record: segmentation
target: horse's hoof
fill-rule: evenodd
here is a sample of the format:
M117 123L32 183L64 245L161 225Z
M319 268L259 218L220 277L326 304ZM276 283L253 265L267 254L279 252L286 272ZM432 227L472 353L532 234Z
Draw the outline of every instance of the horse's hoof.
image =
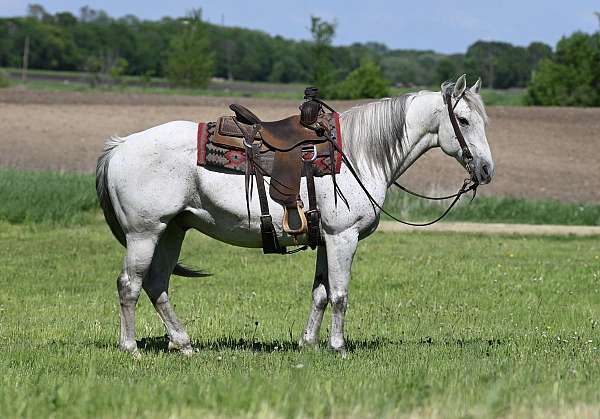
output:
M181 353L181 354L186 357L190 357L193 356L194 352L193 348L190 346L179 349Z
M341 359L347 359L348 357L348 352L347 352L345 347L343 346L338 348L330 347L330 349L338 355L339 355Z
M172 342L174 341L169 341L168 346L168 350L171 351L178 351L183 355L187 357L189 357L193 355L194 354L194 350L190 344L186 344L182 345Z
M139 351L137 347L137 343L135 341L131 342L124 341L126 342L123 342L119 343L119 349L120 351L127 352L135 356L137 352L139 355Z
M307 340L302 337L301 337L298 342L298 347L301 349L319 349L319 344L318 340Z

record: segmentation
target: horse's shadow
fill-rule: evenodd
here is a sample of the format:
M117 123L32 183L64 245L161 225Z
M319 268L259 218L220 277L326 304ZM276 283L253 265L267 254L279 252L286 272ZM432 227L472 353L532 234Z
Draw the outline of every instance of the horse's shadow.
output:
M277 340L261 341L255 339L226 337L217 337L219 338L208 340L192 341L192 347L197 351L220 351L224 350L243 351L248 351L265 353L278 352L293 352L301 350L298 343L291 341L281 341ZM168 345L169 341L167 335L161 336L143 338L137 341L138 348L144 351L156 353L167 352L169 351Z
M475 338L469 339L459 338L434 339L427 336L420 338L398 339L381 338L363 339L346 339L346 348L349 352L377 350L387 347L409 346L443 346L447 347L456 346L462 349L477 347L488 348L498 347L504 344L506 340L496 339ZM262 341L250 338L236 338L232 336L222 336L213 339L192 341L193 348L197 351L213 351L217 352L225 350L238 351L248 351L260 353L289 352L300 352L302 349L295 340L270 340ZM137 342L138 348L143 351L151 353L165 353L170 351L168 346L169 340L167 335L141 338ZM328 345L326 340L321 340L318 347L326 351ZM97 343L97 347L105 348L111 345Z
M231 336L223 336L215 339L191 341L193 348L198 351L220 351L224 350L241 351L249 351L262 353L283 352L300 352L302 349L296 341L286 340L272 340L260 341L256 339L240 338L235 338ZM396 340L378 338L374 339L347 339L346 344L346 349L351 352L359 350L376 350L386 346L393 346L408 345L416 343L421 344L432 344L432 342L427 340L422 339L417 342L408 342L401 340ZM143 338L137 341L138 349L155 353L168 352L168 335ZM328 348L326 339L319 342L319 348Z

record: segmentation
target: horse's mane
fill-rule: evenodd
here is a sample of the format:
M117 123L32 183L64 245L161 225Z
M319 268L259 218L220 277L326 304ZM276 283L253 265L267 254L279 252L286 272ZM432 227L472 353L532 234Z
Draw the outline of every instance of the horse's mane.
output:
M363 161L370 167L382 165L387 175L395 166L397 161L402 158L402 140L405 136L406 114L410 100L417 94L411 93L397 97L387 98L374 102L353 107L341 115L344 124L342 134L344 141L344 146L350 159L356 162ZM352 137L355 141L346 141ZM356 170L361 166L356 164Z

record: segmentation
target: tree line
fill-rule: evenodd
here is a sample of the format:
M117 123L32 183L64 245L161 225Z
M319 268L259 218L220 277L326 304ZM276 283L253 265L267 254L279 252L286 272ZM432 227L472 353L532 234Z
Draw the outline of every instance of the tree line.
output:
M185 17L175 18L166 17L156 21L141 20L132 14L116 19L106 13L86 6L81 8L78 16L65 12L51 14L38 5L30 5L26 17L0 18L0 67L22 67L25 48L29 67L37 69L83 71L90 74L107 76L136 75L148 80L152 77L166 77L175 84L204 85L211 76L234 80L317 84L329 98L381 97L388 94L388 86L438 86L443 80L453 80L463 73L482 76L486 87L499 89L527 87L528 104L548 105L600 106L600 32L589 34L577 32L560 40L554 52L549 45L538 42L522 47L503 42L478 41L471 45L464 54L443 54L432 51L391 49L379 42L357 43L346 46L332 46L337 24L311 16L310 40L296 41L254 30L212 24L202 21L201 9L193 10Z
M113 19L103 11L83 6L78 16L65 12L50 14L38 5L30 5L27 17L0 18L0 67L21 67L25 40L29 37L29 68L56 70L101 71L107 72L114 68L126 75L167 76L169 56L177 46L177 37L189 30L190 23L199 17L198 13L179 18L166 17L157 21L141 20L131 15ZM431 51L401 50L391 49L380 43L357 43L347 46L331 46L328 53L331 59L330 69L334 79L343 80L364 61L368 60L380 66L386 79L396 85L438 85L442 80L451 79L463 72L481 74L489 87L499 88L522 87L526 85L539 60L552 54L550 46L535 42L528 47L518 47L507 43L479 41L468 48L465 54L446 55ZM216 25L203 22L201 31L206 38L205 47L197 50L197 56L189 58L199 62L204 58L213 63L211 76L240 80L282 82L310 82L322 62L314 57L314 41L296 41L254 30Z

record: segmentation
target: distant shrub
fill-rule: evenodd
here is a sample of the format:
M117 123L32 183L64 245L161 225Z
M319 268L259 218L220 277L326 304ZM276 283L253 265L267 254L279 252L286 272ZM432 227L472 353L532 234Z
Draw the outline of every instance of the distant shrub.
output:
M123 81L123 77L126 72L128 65L128 61L123 58L119 58L115 60L115 61L108 71L108 73L113 82L117 84L121 83Z
M384 77L380 67L375 62L368 60L364 60L358 68L353 71L341 82L337 86L329 97L333 99L350 99L373 98L379 98L389 96L389 81Z
M5 88L10 86L10 83L8 78L6 74L1 69L0 71L0 88Z
M600 106L600 32L589 34L577 32L569 37L565 37L558 42L554 56L541 61L530 82L526 99L528 104L547 106Z

